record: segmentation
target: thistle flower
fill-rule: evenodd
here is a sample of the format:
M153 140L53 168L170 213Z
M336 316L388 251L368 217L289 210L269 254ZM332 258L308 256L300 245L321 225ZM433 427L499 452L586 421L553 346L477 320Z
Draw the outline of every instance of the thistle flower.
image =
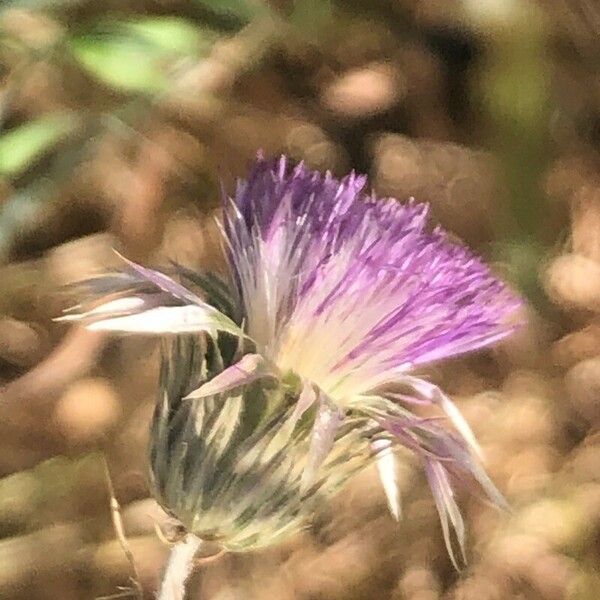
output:
M128 274L111 275L87 282L95 303L63 318L82 321L91 329L151 334L183 334L165 341L159 394L151 439L152 480L158 500L199 538L216 540L233 551L272 543L304 525L317 505L336 491L355 471L375 460L393 516L399 518L400 508L395 474L398 446L414 452L422 463L436 503L447 548L454 562L452 531L464 557L464 524L454 497L452 482L456 479L478 484L496 505L504 501L481 467L476 439L453 403L439 388L416 375L422 366L494 344L514 332L518 299L468 249L452 241L441 228L427 228L428 206L410 201L406 204L365 194L366 178L353 173L340 180L299 166L291 168L284 157L274 162L259 157L247 180L239 182L234 197L225 199L222 222L223 238L230 269L230 280L173 266L171 276L130 263ZM450 423L421 414L428 405L442 409Z

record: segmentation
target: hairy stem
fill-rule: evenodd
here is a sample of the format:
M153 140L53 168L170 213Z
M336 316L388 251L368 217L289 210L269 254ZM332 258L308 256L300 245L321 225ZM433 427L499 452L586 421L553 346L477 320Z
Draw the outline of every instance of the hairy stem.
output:
M184 538L173 546L164 575L157 600L183 600L185 593L185 584L188 577L193 569L194 561L194 557L201 544L201 540L192 534L187 534Z

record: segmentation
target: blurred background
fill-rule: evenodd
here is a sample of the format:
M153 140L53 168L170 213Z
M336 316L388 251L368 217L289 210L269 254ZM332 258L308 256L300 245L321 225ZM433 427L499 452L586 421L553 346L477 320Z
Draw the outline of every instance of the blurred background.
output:
M105 456L145 598L152 598L168 549L154 529L166 521L147 493L145 451L157 377L156 345L150 340L108 338L51 321L69 304L63 286L118 264L111 248L148 265L174 259L192 267L223 269L213 214L219 205L221 181L228 190L260 147L341 175L352 168L368 174L378 194L431 202L433 218L479 252L528 299L528 327L500 347L438 367L426 374L453 395L482 442L491 474L514 508L502 515L472 496L460 497L468 526L469 567L460 575L453 570L445 550L434 504L416 464L402 464L403 520L392 522L374 472L366 471L318 515L312 527L283 546L255 554L227 555L199 567L190 586L190 599L373 599L410 600L597 599L600 591L600 3L595 0L199 0L1 0L0 21L0 598L72 600L128 596L132 569L112 526Z

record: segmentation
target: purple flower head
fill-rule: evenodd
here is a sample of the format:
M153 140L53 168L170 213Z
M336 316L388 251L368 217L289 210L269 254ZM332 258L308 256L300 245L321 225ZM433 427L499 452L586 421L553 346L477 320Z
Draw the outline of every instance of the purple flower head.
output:
M302 164L290 170L284 157L275 162L259 159L247 182L239 183L236 195L225 206L225 229L231 266L247 320L247 332L257 342L259 351L282 369L294 370L317 385L338 402L395 381L418 366L487 346L509 335L516 325L509 319L520 302L468 249L451 241L442 229L427 229L428 206L411 201L406 204L365 194L366 178L352 174L341 180L309 170Z
M445 540L454 561L450 524L462 551L464 544L464 526L450 485L453 479L478 484L497 505L504 501L481 467L474 435L454 404L438 387L414 375L417 367L488 346L510 335L517 326L515 315L521 301L468 249L452 240L441 228L428 227L428 205L375 197L365 191L366 177L352 173L340 180L299 165L291 168L284 156L272 162L259 156L247 180L239 182L234 197L225 198L222 226L231 275L230 285L213 276L177 268L180 284L163 273L129 263L131 274L123 279L107 278L93 284L105 299L109 287L113 295L85 311L63 317L68 320L83 320L89 328L154 334L206 332L216 340L219 331L238 338L238 348L230 362L219 367L195 389L174 393L177 398L209 399L251 388L259 381L292 382L297 400L284 426L288 436L310 411L314 416L298 486L300 496L313 488L343 430L346 436L353 423L361 423L361 438L368 436L393 516L400 516L395 447L406 447L421 459L440 514ZM421 406L439 407L451 423L452 428L417 413Z

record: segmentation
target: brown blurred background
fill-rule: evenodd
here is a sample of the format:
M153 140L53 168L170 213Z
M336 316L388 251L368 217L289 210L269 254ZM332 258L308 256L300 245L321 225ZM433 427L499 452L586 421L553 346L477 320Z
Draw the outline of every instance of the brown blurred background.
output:
M403 519L398 526L389 518L375 473L367 471L317 517L313 527L284 546L256 554L228 555L199 567L190 587L190 599L413 600L593 599L600 598L600 3L595 0L238 0L2 0L0 12L0 599L78 600L127 593L131 568L113 530L102 457L107 459L146 599L152 597L168 549L154 531L165 519L147 495L145 449L157 375L156 348L146 340L108 338L51 322L70 303L63 286L116 264L112 248L147 264L174 259L193 267L223 268L213 217L222 180L229 187L260 147L268 154L280 152L340 175L352 168L368 173L377 193L431 202L434 218L482 254L528 298L529 327L499 348L442 366L428 374L455 397L483 444L490 472L513 506L512 514L499 514L475 497L460 497L468 525L469 569L458 575L445 552L434 506L416 464L402 465Z

